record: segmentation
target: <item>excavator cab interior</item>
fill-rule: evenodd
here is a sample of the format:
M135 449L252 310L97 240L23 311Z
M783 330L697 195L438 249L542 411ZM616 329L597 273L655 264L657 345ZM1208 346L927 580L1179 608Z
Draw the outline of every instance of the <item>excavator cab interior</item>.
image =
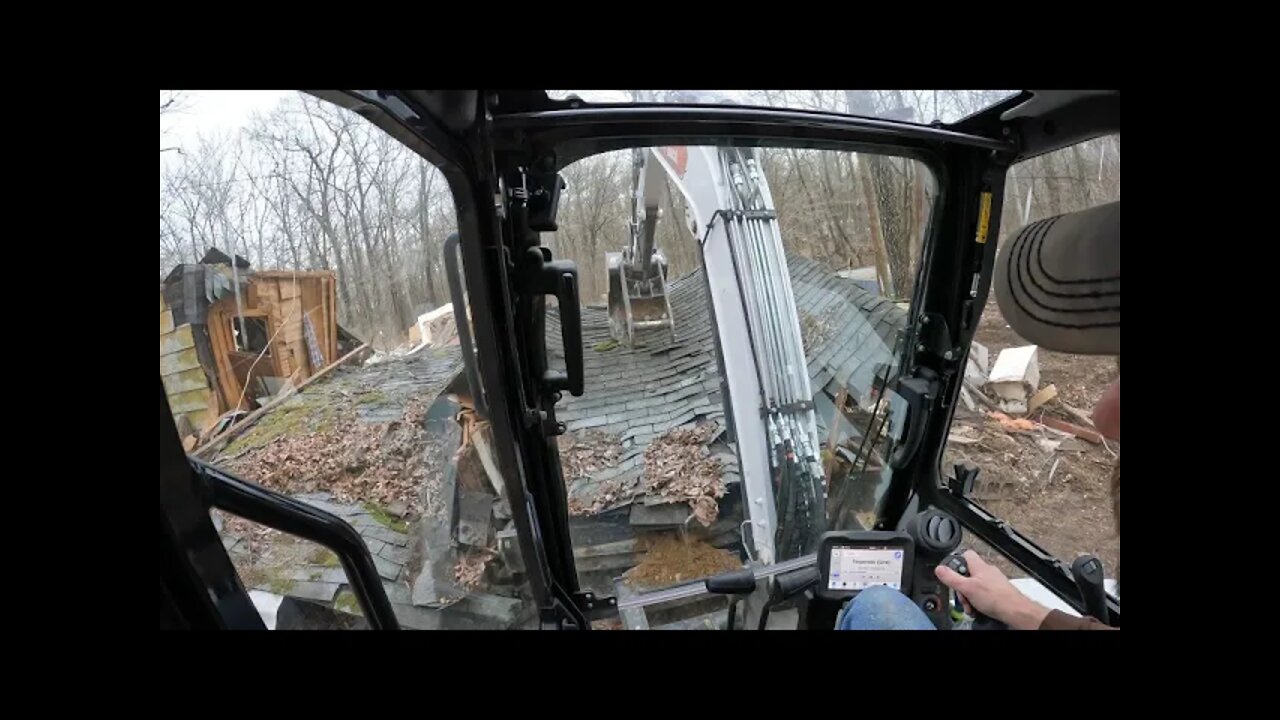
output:
M597 102L541 91L342 90L309 92L315 98L353 111L442 171L455 198L458 230L444 246L463 367L455 383L487 427L485 471L499 477L510 529L497 540L515 561L531 612L518 628L589 630L610 622L625 630L651 627L664 609L711 601L722 613L717 629L834 629L843 605L867 587L887 585L909 596L939 630L956 628L961 606L933 572L940 563L962 571L965 541L980 540L1063 604L1118 628L1121 610L1097 558L1083 556L1070 566L988 510L972 491L980 467L944 466L943 450L962 393L976 326L991 289L1007 172L1015 163L1120 130L1120 92L1017 91L965 117L925 124L902 112L857 112L864 98L848 90L848 113L743 105L712 93L684 93L661 100L639 93L632 102ZM380 577L382 561L345 515L248 481L184 449L161 378L161 628L258 629L269 627L209 514L216 509L323 546L343 571L362 627L391 630L410 624ZM698 577L670 579L637 591L616 582L604 548L628 544L589 522L580 507L628 514L633 525L667 506L645 500L618 511L615 490L579 495L562 438L582 426L617 427L630 444L658 448L661 428L636 412L653 410L673 428L693 416L713 426L693 455L674 455L665 467L636 450L633 467L662 468L669 489L706 458L718 458L731 487L710 511L693 500L671 527L733 537L734 562ZM792 251L775 200L780 176L769 164L769 152L831 153L836 169L875 155L902 159L892 170L919 179L919 194L902 193L920 241L904 264L880 256L870 281L910 268L905 297L867 298L866 333L805 259ZM630 177L630 224L593 276L557 249L564 196L576 192L573 163L606 153L619 153ZM845 451L846 468L869 477L865 499L834 491L831 468L842 462L829 439L845 406L864 409L872 428L863 447ZM694 380L652 369L656 357L677 366L704 352L710 367ZM677 235L688 240L687 258L664 243ZM999 624L977 616L964 627L999 630Z

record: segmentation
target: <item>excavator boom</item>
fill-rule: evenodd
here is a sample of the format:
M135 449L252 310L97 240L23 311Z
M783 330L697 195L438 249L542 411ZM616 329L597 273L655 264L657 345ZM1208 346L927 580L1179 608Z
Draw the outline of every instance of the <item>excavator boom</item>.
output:
M772 198L756 149L725 147L666 147L635 150L631 244L622 253L608 253L609 301L615 337L635 343L637 330L668 327L676 334L666 289L667 262L655 240L661 205L669 183L683 195L689 230L699 243L725 379L732 398L730 408L751 530L749 542L755 559L767 564L812 552L825 527L825 489L810 382L786 259Z

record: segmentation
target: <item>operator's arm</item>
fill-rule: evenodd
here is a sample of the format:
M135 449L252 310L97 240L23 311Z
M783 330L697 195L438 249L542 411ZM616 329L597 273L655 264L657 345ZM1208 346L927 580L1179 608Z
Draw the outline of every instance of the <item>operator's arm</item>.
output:
M1113 630L1118 629L1107 625L1092 617L1076 617L1057 610L1049 610L1047 615L1037 629L1044 630Z
M970 549L964 553L970 576L964 577L944 566L937 566L936 575L940 581L960 594L966 604L1015 630L1098 629L1114 629L1092 618L1080 618L1043 607L1029 598L1012 585L999 569L987 563Z

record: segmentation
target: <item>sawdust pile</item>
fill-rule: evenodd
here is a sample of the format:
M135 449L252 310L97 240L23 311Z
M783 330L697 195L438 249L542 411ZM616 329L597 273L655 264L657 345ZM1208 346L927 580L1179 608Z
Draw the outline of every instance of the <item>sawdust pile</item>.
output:
M650 588L689 581L723 572L740 568L742 564L739 559L730 552L713 546L701 539L679 537L671 534L663 533L641 539L645 553L640 563L622 575L630 586Z
M387 508L403 503L410 518L419 516L423 510L422 489L431 475L440 473L440 443L422 426L426 408L423 401L416 399L407 402L401 418L385 423L361 422L352 407L327 407L317 414L319 421L311 421L215 462L218 466L270 489L289 494L326 491L342 502L373 502ZM293 412L307 412L312 409L300 409Z
M692 428L681 428L670 431L654 440L645 451L644 483L646 492L670 502L687 502L696 518L704 527L712 524L719 515L717 499L725 495L725 487L721 474L721 462L711 454L707 444L720 429L714 423L704 423Z
M592 430L584 430L572 433L567 433L557 438L562 469L566 480L589 478L596 472L617 466L622 449L621 439L618 435Z

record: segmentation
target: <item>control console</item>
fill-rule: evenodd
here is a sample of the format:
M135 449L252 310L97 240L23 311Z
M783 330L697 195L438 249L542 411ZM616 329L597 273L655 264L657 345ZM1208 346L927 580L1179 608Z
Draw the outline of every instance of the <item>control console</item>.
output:
M817 562L820 579L813 591L817 603L839 607L868 587L881 585L891 587L910 597L939 629L951 629L949 590L937 580L933 569L959 546L963 530L955 518L941 510L928 509L913 517L904 531L835 531L824 534L819 546Z

